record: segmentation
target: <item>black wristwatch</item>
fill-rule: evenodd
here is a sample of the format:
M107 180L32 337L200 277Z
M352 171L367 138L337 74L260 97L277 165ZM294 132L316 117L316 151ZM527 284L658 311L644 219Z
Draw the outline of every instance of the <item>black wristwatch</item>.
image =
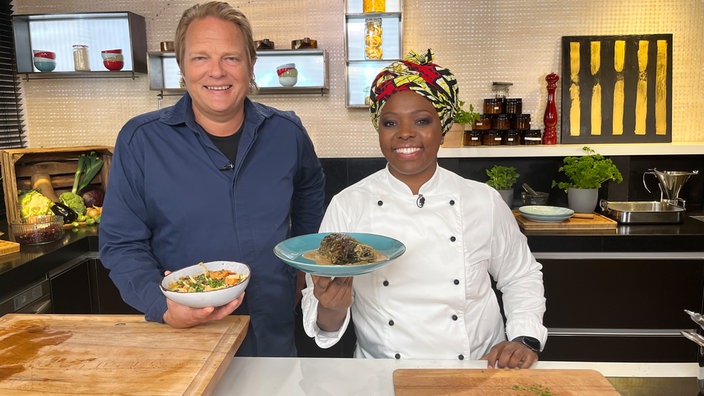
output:
M541 344L539 340L533 337L527 336L520 336L515 338L511 341L516 342L518 342L524 345L535 352L539 354L541 349Z

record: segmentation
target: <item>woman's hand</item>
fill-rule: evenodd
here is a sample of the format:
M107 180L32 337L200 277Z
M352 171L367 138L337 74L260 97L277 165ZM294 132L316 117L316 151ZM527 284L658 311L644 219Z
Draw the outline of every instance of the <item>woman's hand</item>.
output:
M530 368L533 364L539 360L538 354L526 346L518 342L504 341L493 346L489 352L480 360L487 360L487 367L492 368Z
M241 305L245 293L242 293L238 298L225 305L218 307L192 308L177 303L167 298L167 310L163 315L164 322L175 328L186 328L191 327L214 320L219 320L229 315Z
M318 327L324 331L336 331L342 326L348 310L352 303L352 277L338 277L334 278L317 276L311 275L314 287L313 293L318 301Z

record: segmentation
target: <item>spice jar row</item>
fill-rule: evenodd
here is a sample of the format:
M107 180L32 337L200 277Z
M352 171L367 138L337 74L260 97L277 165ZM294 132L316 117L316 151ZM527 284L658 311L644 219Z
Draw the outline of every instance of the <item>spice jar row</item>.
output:
M519 130L515 129L501 130L492 129L482 130L472 129L464 132L463 146L479 146L484 145L488 146L503 145L530 145L541 144L541 130Z
M484 99L484 104L483 108L485 114L518 114L522 113L522 98L513 98L498 97L494 98L490 98Z
M530 120L531 122L530 114L502 114L493 115L489 114L481 114L478 119L473 122L472 129L477 130L487 130L491 129L502 130L516 129L521 130L530 130Z

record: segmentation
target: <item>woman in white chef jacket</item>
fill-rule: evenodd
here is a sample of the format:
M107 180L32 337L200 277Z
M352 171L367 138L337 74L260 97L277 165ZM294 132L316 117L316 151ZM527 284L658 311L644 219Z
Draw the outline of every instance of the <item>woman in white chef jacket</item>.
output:
M545 305L541 266L534 258L511 212L496 190L483 183L465 179L437 165L437 154L444 135L451 128L453 115L459 108L457 81L449 70L432 63L432 51L423 54L410 53L406 60L394 63L381 71L372 84L370 99L372 122L378 132L380 147L388 162L386 168L345 189L332 199L320 228L320 232L363 232L384 235L402 241L408 250L396 261L374 272L354 277L332 278L307 275L302 304L305 330L323 348L334 345L345 331L352 316L357 338L356 357L410 359L486 359L489 367L527 368L536 362L548 335L542 321ZM491 282L492 277L501 293L506 317L506 327Z

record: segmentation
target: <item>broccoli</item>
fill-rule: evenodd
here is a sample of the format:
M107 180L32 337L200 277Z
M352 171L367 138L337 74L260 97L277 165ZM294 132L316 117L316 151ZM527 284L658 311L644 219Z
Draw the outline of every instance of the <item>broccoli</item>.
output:
M86 211L86 207L84 203L83 198L75 193L71 192L65 192L60 194L59 198L60 202L66 205L70 208L80 216L85 215Z
M30 190L20 195L20 210L22 219L32 216L47 215L53 215L53 212L50 207L53 206L53 202L48 198L36 190Z

